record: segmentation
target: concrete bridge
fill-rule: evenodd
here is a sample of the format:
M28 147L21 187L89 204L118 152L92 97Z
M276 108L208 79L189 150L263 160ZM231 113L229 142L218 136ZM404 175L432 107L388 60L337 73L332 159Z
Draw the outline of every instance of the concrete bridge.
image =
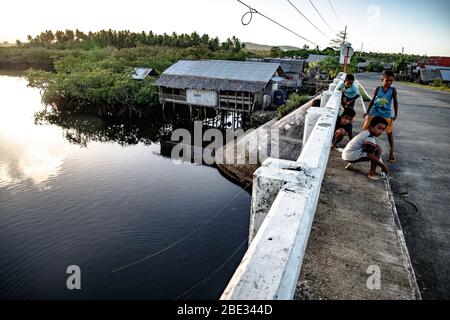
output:
M397 164L391 166L392 172L391 184L398 213L405 236L406 242L417 278L418 284L424 299L450 299L450 216L449 211L450 195L449 191L450 181L450 108L450 93L411 86L406 83L394 82L399 94L399 118L395 125L394 133L398 160ZM359 80L370 93L380 84L380 75L373 73L358 74ZM382 141L387 149L385 135Z
M279 158L267 158L254 174L249 248L229 284L222 295L222 299L325 299L419 299L420 295L388 181L375 183L368 181L362 171L349 173L343 170L344 166L337 151L330 152L331 141L340 104L340 93L325 92L322 96L321 108L313 108L308 104L292 113L280 121L265 125L284 129L279 140L300 143L301 152L296 160ZM376 270L381 276L380 288L370 286L371 277ZM359 111L360 123L362 118L363 103L361 99L356 107ZM291 129L299 124L302 129L302 138L298 134L298 130ZM330 86L331 90L343 78L339 78ZM240 167L231 167L234 172L242 171Z

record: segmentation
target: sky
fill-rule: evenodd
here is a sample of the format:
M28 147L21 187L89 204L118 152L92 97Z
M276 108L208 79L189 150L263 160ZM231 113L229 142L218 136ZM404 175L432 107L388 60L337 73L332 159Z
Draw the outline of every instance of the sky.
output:
M241 18L248 11L247 7L234 0L55 0L2 0L0 15L0 42L20 40L25 41L28 34L35 35L45 30L79 29L86 32L104 29L129 30L138 32L151 30L157 33L190 33L195 31L202 34L207 33L211 36L218 36L222 41L234 35L242 41L271 45L288 45L302 47L305 43L314 46L256 13L247 27L241 24ZM287 0L242 0L242 1L323 48L329 45L329 40L339 31L344 29L344 24L348 25L349 39L355 49L360 50L363 44L363 51L394 52L401 52L403 47L405 53L450 56L450 0L330 0L337 12L337 16L333 13L329 0L290 0L293 4L319 28L326 36L319 32L290 5ZM323 21L315 11L310 1L315 5L327 23ZM249 15L244 20L248 21Z

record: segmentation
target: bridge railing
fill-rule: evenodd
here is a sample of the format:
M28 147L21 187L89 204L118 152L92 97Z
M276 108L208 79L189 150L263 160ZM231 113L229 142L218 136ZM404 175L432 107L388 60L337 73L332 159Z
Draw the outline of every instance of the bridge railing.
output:
M249 241L249 247L239 266L222 295L221 300L259 300L292 299L294 295L319 197L321 185L328 161L334 129L340 106L341 94L330 90L322 94L321 108L309 108L305 121L302 151L297 161L291 161L268 158L254 174ZM341 74L334 82L334 86L343 81L345 75Z

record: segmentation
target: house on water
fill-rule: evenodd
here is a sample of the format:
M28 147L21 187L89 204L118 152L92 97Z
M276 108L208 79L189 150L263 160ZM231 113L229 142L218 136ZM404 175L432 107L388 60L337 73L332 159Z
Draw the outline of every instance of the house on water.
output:
M287 58L265 58L263 59L247 58L246 61L254 61L274 63L279 63L286 75L286 79L279 83L279 89L285 90L287 94L301 88L301 85L304 78L306 78L306 74L304 71L306 63L305 59Z
M194 61L180 60L167 69L155 83L159 88L159 99L164 108L165 103L183 104L188 106L207 107L216 109L251 113L252 111L269 106L277 88L276 83L285 79L286 73L279 63L274 63L247 61L203 60Z

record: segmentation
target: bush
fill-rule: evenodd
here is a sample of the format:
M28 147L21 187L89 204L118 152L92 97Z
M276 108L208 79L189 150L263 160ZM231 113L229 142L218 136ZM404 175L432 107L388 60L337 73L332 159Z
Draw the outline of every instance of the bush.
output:
M435 79L433 83L433 86L436 87L444 87L445 85L444 81L441 79Z
M277 109L278 119L280 119L297 109L311 100L311 97L306 95L299 95L295 93L294 93L289 96L289 97L288 101Z
M382 72L384 70L384 66L382 64L378 63L369 63L368 68L367 66L367 71L372 72Z
M67 110L111 115L132 114L140 115L151 107L159 104L157 87L153 85L154 79L148 78L142 81L136 81L131 78L133 67L145 67L152 68L160 73L178 60L183 59L189 60L202 58L217 59L242 60L245 56L245 51L227 50L218 49L212 52L208 47L200 45L195 47L181 48L158 46L142 46L119 49L113 47L99 48L88 50L79 49L58 51L42 48L15 48L14 54L0 52L0 62L4 60L9 61L14 57L26 63L44 62L51 65L55 73L32 70L27 73L29 86L39 88L41 92L43 103L57 107L61 110Z

